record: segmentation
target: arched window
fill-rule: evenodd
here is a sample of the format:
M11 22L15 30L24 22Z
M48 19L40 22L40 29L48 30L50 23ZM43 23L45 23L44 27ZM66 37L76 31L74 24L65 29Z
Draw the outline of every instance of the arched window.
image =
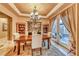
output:
M60 41L63 43L68 44L69 40L69 32L66 28L61 18L60 18L59 22L60 32Z
M57 29L57 22L56 18L54 18L54 22L52 24L52 37L56 39L57 39L56 36L57 38L57 34L59 35L60 39L58 40L59 44L60 42L66 44L67 45L69 41L69 37L70 33L69 32L65 26L60 16L59 21L59 34L58 34Z
M52 22L52 37L56 39L57 33L57 28L56 30L57 25L57 21L54 17L54 22Z

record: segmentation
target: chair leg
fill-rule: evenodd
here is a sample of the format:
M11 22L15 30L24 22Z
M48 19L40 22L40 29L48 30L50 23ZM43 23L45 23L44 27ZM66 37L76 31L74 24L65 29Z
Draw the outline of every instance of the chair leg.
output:
M43 43L44 43L42 40L42 46L43 48Z
M45 44L45 41L43 41L42 45L44 48Z
M32 53L32 57L33 55L33 49L31 49L32 51L31 50Z
M44 42L44 47L45 45L45 40Z
M15 52L16 48L16 46L14 46L14 48L13 52Z
M23 44L23 50L25 50L25 46Z
M25 46L27 46L26 42L25 41Z
M42 48L40 48L40 55L42 55Z

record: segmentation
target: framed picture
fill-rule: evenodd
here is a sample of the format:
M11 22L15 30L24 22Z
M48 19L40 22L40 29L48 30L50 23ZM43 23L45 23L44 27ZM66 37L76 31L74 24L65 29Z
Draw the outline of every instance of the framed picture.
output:
M36 22L36 24L34 26L33 23L34 22L28 21L28 32L32 32L32 30L34 30L38 33L41 33L41 22Z
M2 26L2 31L7 31L8 30L8 26L7 23L3 23Z
M25 25L26 27L25 23L16 23L16 31L20 34L25 34L25 28L26 30Z
M49 24L45 24L44 26L43 24L43 33L48 33L49 29Z

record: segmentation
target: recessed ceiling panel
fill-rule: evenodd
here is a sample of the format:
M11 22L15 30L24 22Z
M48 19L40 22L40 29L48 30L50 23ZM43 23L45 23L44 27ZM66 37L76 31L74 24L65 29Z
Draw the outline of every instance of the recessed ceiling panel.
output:
M57 4L58 3L38 3L34 4L26 3L15 3L15 5L20 12L26 14L30 14L33 10L34 6L36 6L36 8L40 15L46 16Z

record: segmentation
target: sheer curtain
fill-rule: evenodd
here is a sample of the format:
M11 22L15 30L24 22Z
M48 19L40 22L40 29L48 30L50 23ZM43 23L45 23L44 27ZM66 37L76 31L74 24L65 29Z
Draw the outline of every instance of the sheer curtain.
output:
M59 16L56 16L55 18L54 16L51 27L52 31L51 30L53 38L56 38L54 39L58 44L59 40Z
M57 15L57 28L56 26L57 30L57 40L58 44L60 41L60 35L59 37L60 33L60 27L59 23L60 19L60 15Z
M51 35L52 33L52 38L55 38L56 40L56 30L57 32L56 27L57 21L55 16L51 22L52 23L51 26L51 33L52 31Z

